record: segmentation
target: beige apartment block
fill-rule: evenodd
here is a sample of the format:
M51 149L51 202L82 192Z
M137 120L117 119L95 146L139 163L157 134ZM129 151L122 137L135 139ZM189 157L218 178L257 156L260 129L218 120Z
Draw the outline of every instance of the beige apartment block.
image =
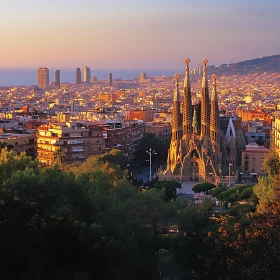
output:
M268 149L263 146L259 146L258 144L252 142L247 145L246 146L246 150L242 150L241 171L241 178L248 179L255 179L260 176L265 176L265 172L263 166L264 159L267 154L269 153L269 149Z
M65 123L53 123L46 125L40 126L37 131L37 149L39 162L47 165L51 165L59 157L68 163L82 162L91 156L103 154L105 146L103 136L103 128L95 125L84 125L83 123L75 122L67 122Z
M0 143L4 143L9 146L15 151L18 153L24 152L33 158L36 157L36 138L34 134L26 134L8 133L4 133L2 129L0 127Z

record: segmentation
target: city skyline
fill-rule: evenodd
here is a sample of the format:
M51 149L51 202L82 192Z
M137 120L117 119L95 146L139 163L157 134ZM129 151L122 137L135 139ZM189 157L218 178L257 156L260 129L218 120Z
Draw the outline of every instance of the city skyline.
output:
M192 57L191 68L201 64L201 54L209 58L209 64L219 65L223 63L231 63L263 56L278 54L280 41L277 28L280 24L280 19L277 14L280 7L279 1L273 0L268 4L263 0L253 1L211 1L211 5L205 0L195 3L186 0L164 1L116 1L110 0L94 3L88 0L72 1L42 1L27 0L24 4L19 0L15 6L4 2L2 6L3 15L0 20L2 28L0 34L3 39L0 48L1 68L33 68L44 66L61 69L75 68L79 65L88 65L92 68L99 69L142 69L146 71L150 69L180 69L182 65L182 57Z

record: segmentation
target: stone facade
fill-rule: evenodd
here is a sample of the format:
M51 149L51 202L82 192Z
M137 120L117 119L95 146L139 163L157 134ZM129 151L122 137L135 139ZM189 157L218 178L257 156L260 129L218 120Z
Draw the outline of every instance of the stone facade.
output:
M189 65L190 60L186 58L186 72L184 80L184 99L182 103L183 108L180 103L178 75L174 76L176 82L175 86L173 112L172 129L172 137L168 155L166 170L158 173L159 179L170 179L180 181L186 181L209 182L218 183L219 178L222 174L224 159L222 161L222 150L230 150L228 157L231 157L231 160L236 161L236 141L230 137L226 137L226 142L221 137L220 118L219 113L218 100L216 86L216 75L212 76L213 83L211 97L209 93L207 74L207 59L203 60L204 67L203 69L201 101L197 104L192 104L189 70ZM234 129L229 118L229 136L235 135Z

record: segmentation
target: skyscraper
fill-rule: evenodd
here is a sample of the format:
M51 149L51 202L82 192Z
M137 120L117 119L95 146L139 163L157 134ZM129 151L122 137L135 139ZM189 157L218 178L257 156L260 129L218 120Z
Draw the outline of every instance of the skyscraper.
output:
M76 69L76 84L81 84L81 70L78 66Z
M83 72L84 78L84 82L87 84L91 83L90 82L91 77L90 68L86 66L84 68L84 74Z
M40 67L38 70L38 87L41 89L46 89L49 85L49 69L45 67L45 68Z
M146 78L146 73L145 72L141 72L140 75L140 83L141 83L145 82Z
M108 76L108 82L109 86L112 86L113 82L112 73L109 73Z
M54 75L54 83L56 86L60 86L60 70L55 70Z

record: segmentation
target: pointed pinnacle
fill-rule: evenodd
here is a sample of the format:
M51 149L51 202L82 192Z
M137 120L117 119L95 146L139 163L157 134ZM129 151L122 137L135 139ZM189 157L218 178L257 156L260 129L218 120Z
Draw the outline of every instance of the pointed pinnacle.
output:
M205 57L202 62L203 62L204 66L203 73L202 84L202 88L208 88L207 72L207 63L208 61Z
M205 67L206 65L208 62L208 61L205 57L202 61L204 65Z
M213 74L212 77L212 83L213 87L212 90L211 101L215 101L217 99L216 94L216 79L217 75L215 74Z
M216 86L216 80L217 76L218 75L214 74L212 76L213 84L212 82L213 86L217 87Z
M174 75L174 79L176 80L176 88L174 94L174 101L180 101L179 88L179 75L178 73Z

